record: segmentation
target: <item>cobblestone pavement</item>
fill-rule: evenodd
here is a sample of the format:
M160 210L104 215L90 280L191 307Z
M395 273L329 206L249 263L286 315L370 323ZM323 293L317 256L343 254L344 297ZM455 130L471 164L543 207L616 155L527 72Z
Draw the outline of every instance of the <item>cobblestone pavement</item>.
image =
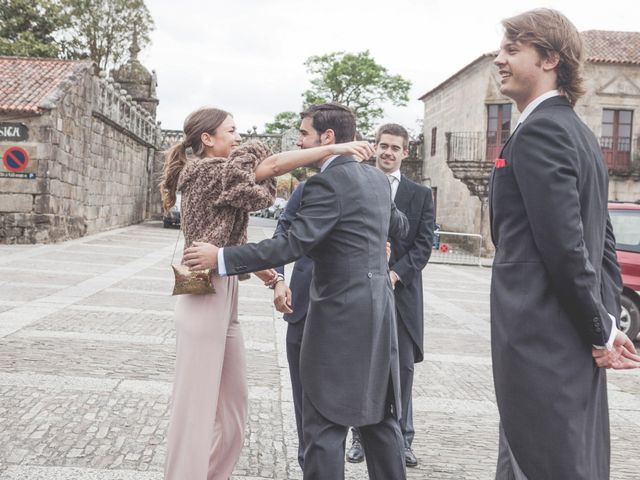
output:
M160 480L165 451L169 398L174 359L173 298L168 294L172 285L169 265L177 230L162 230L160 223L146 223L55 245L33 246L0 246L0 479ZM409 479L491 479L497 451L497 415L491 379L488 312L489 269L431 265L424 271L427 317L425 362L417 365L414 399L416 434L414 449L420 461L419 467L409 470ZM284 344L286 325L272 309L270 292L253 279L240 285L240 312L247 348L250 395L250 415L245 447L233 478L240 480L301 478L296 459L296 435ZM636 479L640 477L640 456L637 449L640 427L640 372L611 373L610 378L613 480ZM253 222L249 238L258 240L271 235L274 225ZM347 466L347 479L367 479L364 464Z

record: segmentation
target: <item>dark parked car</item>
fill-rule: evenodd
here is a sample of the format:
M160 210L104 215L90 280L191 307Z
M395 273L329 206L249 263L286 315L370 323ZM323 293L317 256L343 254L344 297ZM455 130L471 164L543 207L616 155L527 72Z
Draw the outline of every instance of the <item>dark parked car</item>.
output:
M622 303L621 328L631 339L637 338L640 331L640 205L631 203L609 203L609 211L616 241L617 258L621 268L623 284Z
M164 213L163 218L163 228L180 227L181 215L181 193L177 191L176 198L176 202L173 206L168 213Z

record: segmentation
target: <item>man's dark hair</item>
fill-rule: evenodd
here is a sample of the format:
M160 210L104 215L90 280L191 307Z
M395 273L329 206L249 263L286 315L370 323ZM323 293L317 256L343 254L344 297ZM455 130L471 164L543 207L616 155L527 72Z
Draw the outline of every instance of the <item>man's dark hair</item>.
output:
M381 126L377 131L375 140L376 144L380 142L380 137L385 134L402 137L403 141L403 146L406 150L409 146L409 134L405 128L398 124L393 123L389 123Z
M351 109L340 104L334 102L323 104L310 106L300 114L301 119L308 118L312 118L312 126L320 135L329 129L333 130L336 143L345 143L353 141L356 131L355 115Z

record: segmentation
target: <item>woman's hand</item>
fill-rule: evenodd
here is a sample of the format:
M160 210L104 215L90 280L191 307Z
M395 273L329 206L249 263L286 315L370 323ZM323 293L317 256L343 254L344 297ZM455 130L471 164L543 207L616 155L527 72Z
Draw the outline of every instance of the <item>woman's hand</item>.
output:
M352 155L356 157L361 161L369 159L374 153L374 148L368 141L355 141L354 142L335 144L332 145L332 151L334 155Z
M273 269L268 269L266 270L258 271L254 273L259 279L263 281L265 286L270 287L277 281L278 277L277 272Z

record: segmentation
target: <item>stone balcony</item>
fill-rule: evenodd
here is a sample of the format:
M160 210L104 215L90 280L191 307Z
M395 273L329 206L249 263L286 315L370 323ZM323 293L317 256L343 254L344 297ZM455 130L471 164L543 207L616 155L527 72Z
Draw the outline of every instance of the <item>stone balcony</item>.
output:
M478 197L482 200L486 200L488 196L488 185L491 172L494 162L500 151L500 145L487 145L485 132L446 132L446 161L454 176L465 184L473 195Z

